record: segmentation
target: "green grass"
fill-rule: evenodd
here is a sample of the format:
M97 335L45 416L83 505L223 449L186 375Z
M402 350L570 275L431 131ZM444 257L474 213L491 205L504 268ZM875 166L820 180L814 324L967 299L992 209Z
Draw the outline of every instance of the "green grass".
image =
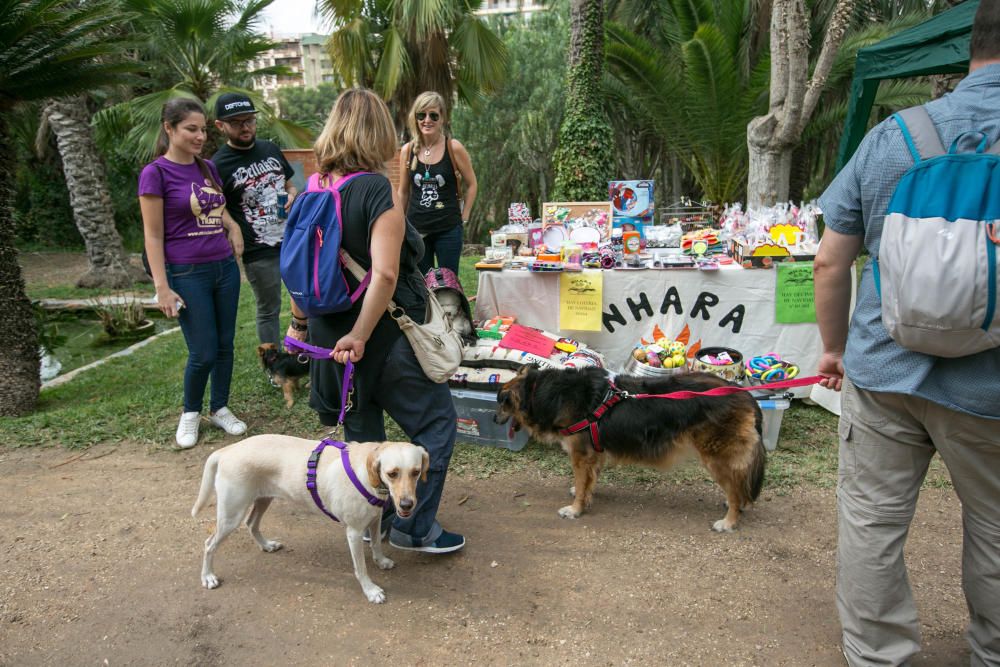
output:
M115 359L62 385L42 392L36 412L23 418L0 418L0 442L9 447L60 446L76 450L104 442L136 447L172 448L174 431L181 407L182 379L187 350L181 334L165 337L127 357ZM326 432L308 406L307 392L299 392L294 408L285 409L280 391L270 386L257 361L253 295L248 285L242 287L235 343L236 351L231 408L247 420L252 433L277 432L313 438ZM767 489L781 494L796 486L833 487L837 476L837 418L821 408L796 404L784 413L778 449L769 455ZM465 477L484 478L529 470L543 476L564 476L569 483L571 474L567 457L558 447L531 442L520 452L459 443L452 458L451 471ZM668 473L633 466L613 467L601 475L606 482L622 485L649 486L663 484L712 484L708 475L696 461L683 463ZM476 293L477 277L473 266L477 257L463 257L459 276L469 296ZM69 296L93 297L92 291L60 286L49 288L46 292ZM949 482L940 465L933 464L927 485L948 486ZM200 442L211 443L224 439L220 429L205 428ZM389 438L405 438L397 426L387 419Z

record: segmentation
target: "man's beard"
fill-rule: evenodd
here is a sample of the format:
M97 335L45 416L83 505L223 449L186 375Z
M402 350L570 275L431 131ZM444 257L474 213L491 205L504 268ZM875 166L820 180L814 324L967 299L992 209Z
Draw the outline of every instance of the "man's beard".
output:
M256 137L252 136L250 139L245 141L238 137L229 139L230 143L239 148L243 148L244 149L252 147L255 143Z

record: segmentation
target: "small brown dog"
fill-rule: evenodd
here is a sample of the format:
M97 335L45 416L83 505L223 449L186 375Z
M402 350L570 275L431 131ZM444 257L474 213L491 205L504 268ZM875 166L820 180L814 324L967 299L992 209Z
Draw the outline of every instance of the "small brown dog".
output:
M258 346L257 350L262 366L273 384L281 388L284 396L286 407L291 408L294 404L294 392L298 387L299 379L309 375L309 359L283 351L272 343L265 343Z

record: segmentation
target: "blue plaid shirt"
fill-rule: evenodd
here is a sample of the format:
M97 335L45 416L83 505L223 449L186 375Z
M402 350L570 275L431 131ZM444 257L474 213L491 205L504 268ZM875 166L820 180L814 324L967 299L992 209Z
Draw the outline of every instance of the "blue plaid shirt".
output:
M960 358L939 358L906 350L892 340L882 324L880 300L874 282L870 259L864 267L849 332L844 361L846 374L856 386L872 391L900 393L924 398L954 410L987 418L1000 419L1000 348ZM879 124L866 135L854 156L818 200L826 226L841 234L863 235L866 248L873 257L878 255L883 222L890 198L900 178L914 164L898 125L891 117ZM1000 139L1000 63L979 68L963 79L953 92L925 106L946 148L963 132L974 130L985 132L992 143ZM982 137L966 138L974 144Z

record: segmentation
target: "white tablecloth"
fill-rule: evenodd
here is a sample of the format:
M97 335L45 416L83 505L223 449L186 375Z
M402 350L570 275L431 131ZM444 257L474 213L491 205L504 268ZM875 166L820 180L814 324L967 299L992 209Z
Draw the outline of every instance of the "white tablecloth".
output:
M586 343L604 354L609 368L619 371L640 338L651 339L654 324L672 339L687 325L690 330L690 345L700 340L702 347L720 346L736 349L748 357L774 352L799 365L801 375L815 374L822 347L817 324L779 324L775 322L775 288L777 271L769 269L747 269L732 266L709 272L690 270L621 270L603 271L603 297L601 331L579 331L561 330L559 324L559 273L532 273L525 271L480 271L475 310L475 319L486 319L499 315L515 315L519 323L552 332ZM839 400L831 402L828 397L821 397L821 405L839 413ZM809 388L803 388L795 393L800 397L810 396Z

